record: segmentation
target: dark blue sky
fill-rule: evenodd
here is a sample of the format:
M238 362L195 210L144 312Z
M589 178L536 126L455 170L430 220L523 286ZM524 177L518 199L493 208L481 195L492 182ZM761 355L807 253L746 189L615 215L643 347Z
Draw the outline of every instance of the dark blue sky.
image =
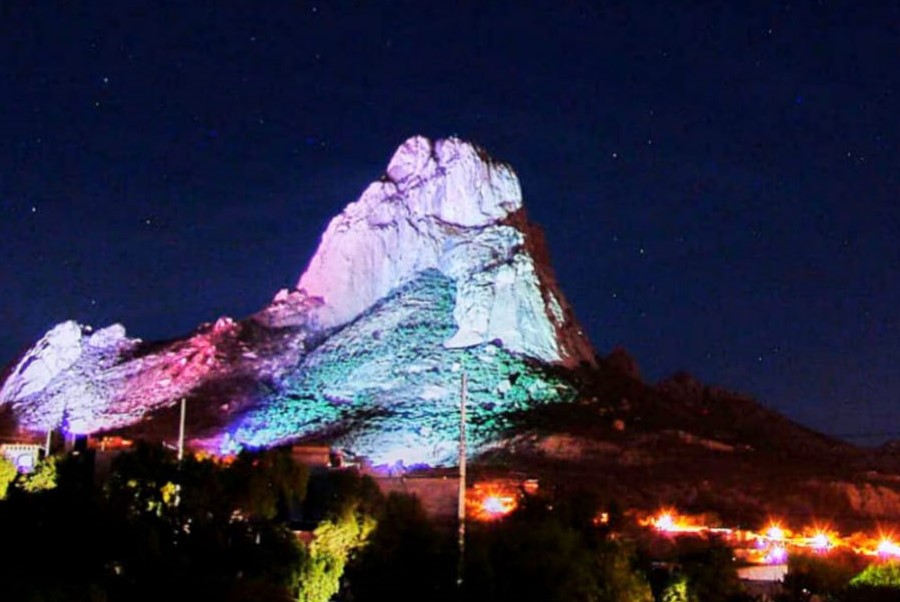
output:
M531 217L545 228L561 284L601 353L620 343L636 356L650 381L684 368L706 381L743 391L815 428L869 442L900 435L900 240L900 3L795 3L554 2L523 10L524 2L399 2L309 3L207 3L4 3L0 9L0 276L1 363L11 360L57 321L72 318L98 326L120 320L132 335L150 339L179 335L221 315L244 316L263 306L277 289L297 281L327 221L382 172L395 147L410 135L459 136L476 141L517 169Z

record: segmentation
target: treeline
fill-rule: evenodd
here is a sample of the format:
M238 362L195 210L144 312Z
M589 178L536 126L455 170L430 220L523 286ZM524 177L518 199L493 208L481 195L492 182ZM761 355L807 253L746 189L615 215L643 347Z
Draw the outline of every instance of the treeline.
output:
M510 600L648 602L689 586L713 602L739 593L717 571L713 580L700 574L668 584L668 575L651 589L650 568L632 546L614 538L609 526L595 526L596 501L576 498L571 502L532 497L513 515L498 523L469 525L464 566L459 567L454 526L433 524L415 498L393 494L384 498L373 481L350 470L310 474L281 449L241 455L232 463L188 457L181 464L164 448L143 445L117 457L102 484L95 485L89 452L44 462L36 475L14 479L0 508L0 528L8 548L0 572L6 599L28 601L134 601L170 599L327 602L332 601ZM291 531L290 519L300 519Z
M89 452L43 462L38 473L30 477L11 475L0 461L0 485L7 484L6 500L0 501L0 528L5 549L0 569L3 600L31 602L131 602L173 600L344 602L408 601L679 602L738 602L749 599L738 580L731 550L715 542L674 543L662 555L639 537L623 537L615 507L609 508L606 521L598 522L599 501L585 496L526 496L518 510L500 522L468 524L465 561L460 567L454 525L433 523L416 498L394 494L384 497L372 480L351 470L310 473L282 449L242 454L229 464L190 457L178 464L172 452L144 444L115 458L108 476L96 485ZM785 600L804 600L817 591L830 596L847 594L853 572L842 582L829 580L834 568L794 563ZM865 587L884 588L881 582Z
M160 447L141 446L116 458L105 482L94 485L92 453L71 454L55 460L53 482L38 489L19 486L21 476L9 487L5 501L0 502L0 528L6 548L0 568L4 600L26 601L211 600L288 600L305 552L282 520L288 505L304 498L308 479L305 469L294 464L287 454L275 451L242 456L228 466L188 457L179 465L172 453Z

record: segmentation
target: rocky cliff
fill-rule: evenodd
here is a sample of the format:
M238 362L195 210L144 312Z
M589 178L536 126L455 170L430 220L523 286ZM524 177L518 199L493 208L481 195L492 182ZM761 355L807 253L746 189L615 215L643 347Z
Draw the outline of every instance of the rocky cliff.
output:
M469 375L474 446L489 446L509 412L572 397L572 387L551 375L551 366L593 365L595 354L555 281L541 232L526 220L518 179L509 166L492 160L481 148L455 138L435 142L415 136L399 147L383 175L331 221L312 260L293 289L278 291L270 305L244 320L221 318L185 337L166 342L146 342L128 337L120 324L96 331L72 321L54 327L16 363L0 390L0 404L11 408L20 426L28 431L60 427L81 434L146 424L186 397L194 414L202 416L191 434L195 440L220 449L268 445L301 437L326 437L378 462L452 462L461 372Z

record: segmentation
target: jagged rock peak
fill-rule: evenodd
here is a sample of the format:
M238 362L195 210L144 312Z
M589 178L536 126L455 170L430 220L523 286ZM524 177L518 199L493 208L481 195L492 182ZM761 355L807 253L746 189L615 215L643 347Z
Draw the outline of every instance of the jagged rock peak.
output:
M675 400L689 404L701 402L710 403L737 403L757 405L756 400L751 396L713 385L705 384L692 374L683 370L674 373L669 377L660 381L655 385L655 389Z
M458 284L454 314L458 329L445 344L449 347L464 347L499 340L506 349L547 361L573 365L585 361L593 364L593 351L556 284L539 231L525 219L520 183L509 165L491 160L481 148L457 138L434 141L418 136L404 142L389 161L385 176L369 185L359 198L331 221L312 260L296 286L306 297L322 299L322 304L312 309L306 322L324 330L348 323L390 292L428 269L437 269Z
M279 291L269 306L244 321L222 317L179 339L145 342L127 338L121 325L94 332L72 321L58 325L23 356L0 387L0 405L9 404L20 428L41 431L63 425L72 434L126 428L163 432L163 422L145 424L147 416L162 415L184 398L202 415L191 435L220 451L243 445L269 445L316 433L345 431L346 446L371 457L427 457L431 461L452 461L456 436L455 422L435 418L456 411L456 366L464 366L470 378L472 397L485 396L478 406L485 429L473 433L473 441L488 442L507 412L568 398L572 389L543 364L593 363L594 353L555 281L541 232L526 220L519 181L509 166L492 160L478 147L455 138L434 142L416 136L402 145L387 165L387 172L331 221L310 264L294 289ZM381 417L357 421L360 415Z
M701 401L707 387L694 376L690 373L682 370L674 373L669 377L658 382L656 385L657 390L666 394L675 399L682 401Z
M0 389L0 403L27 397L42 390L58 375L75 365L84 354L90 352L97 353L106 350L119 351L139 343L139 339L129 339L126 335L125 328L120 324L114 324L105 328L95 331L90 327L71 320L58 324L45 334L17 363Z
M604 358L604 362L609 366L635 380L641 380L641 374L638 362L624 347L617 346Z

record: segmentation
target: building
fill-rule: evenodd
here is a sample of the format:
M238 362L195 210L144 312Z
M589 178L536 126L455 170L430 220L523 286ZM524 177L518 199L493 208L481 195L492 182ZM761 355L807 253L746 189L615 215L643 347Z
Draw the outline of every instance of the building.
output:
M36 444L20 443L0 444L0 453L16 466L17 470L21 473L29 473L33 472L38 463L42 451L42 447Z

